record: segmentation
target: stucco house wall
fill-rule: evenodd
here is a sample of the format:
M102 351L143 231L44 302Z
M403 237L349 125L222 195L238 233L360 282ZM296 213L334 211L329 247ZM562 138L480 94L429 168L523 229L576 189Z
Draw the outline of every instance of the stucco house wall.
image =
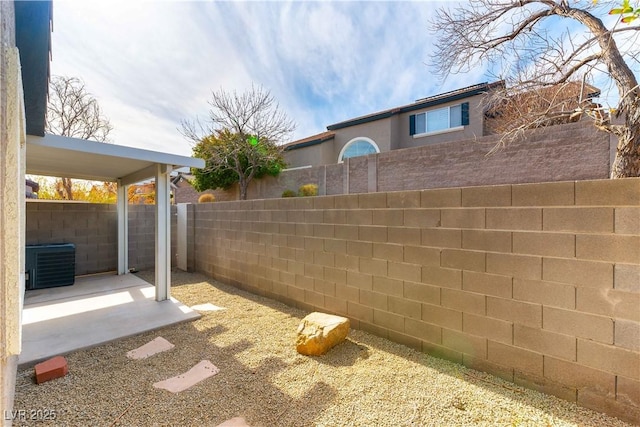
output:
M397 141L396 145L393 149L407 148L420 146L430 144L464 140L483 136L484 120L484 115L482 103L483 95L476 95L464 99L445 103L435 106L401 114L398 116L399 128L395 137ZM422 136L413 136L409 134L409 117L414 114L418 114L423 112L461 104L463 102L469 102L469 124L465 126L463 130L456 130Z
M355 138L363 137L368 138L374 141L381 152L387 152L397 147L392 147L392 139L396 140L397 136L392 132L393 128L393 120L396 117L392 117L381 119L374 121L357 125L351 126L337 130L332 144L329 140L321 145L332 152L331 162L324 164L338 163L338 156L345 145ZM407 120L407 134L409 129Z
M300 150L293 150L285 152L285 160L287 163L288 167L320 166L321 165L335 163L337 162L337 152L334 156L334 152L331 141L325 141L324 143L313 145Z
M485 118L483 100L485 92L504 83L496 82L490 84L482 83L431 97L420 99L410 104L389 109L327 126L328 132L290 143L285 148L285 159L291 168L334 164L340 162L340 153L347 144L357 138L368 138L376 144L380 153L438 143L466 140L483 136ZM410 117L423 113L462 104L468 105L468 122L460 129L450 129L426 134L412 135L410 131Z
M23 300L24 280L23 256L21 252L24 240L24 199L25 119L19 53L15 43L15 12L13 2L0 2L0 169L0 255L0 343L0 410L3 415L13 407L17 360L21 347L21 334L20 320ZM2 416L2 425L10 425L11 421Z

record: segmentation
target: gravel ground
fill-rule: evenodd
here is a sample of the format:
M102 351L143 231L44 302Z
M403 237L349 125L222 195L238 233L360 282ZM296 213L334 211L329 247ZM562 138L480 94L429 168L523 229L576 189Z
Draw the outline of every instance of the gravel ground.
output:
M70 373L66 377L39 385L34 384L33 369L19 370L14 409L27 411L25 418L35 417L13 425L98 426L215 426L231 418L241 416L252 426L449 426L474 425L537 426L626 426L623 422L562 400L520 387L492 376L432 357L361 331L351 330L348 340L321 357L305 357L295 351L296 328L306 312L218 283L201 275L173 272L173 295L188 306L210 302L227 310L204 313L201 319L124 339L67 355ZM220 369L220 373L179 394L153 388L153 383L184 372L203 359L208 359ZM143 360L127 360L126 353L152 340L159 335L175 344L175 348ZM141 272L145 280L152 281L153 273Z

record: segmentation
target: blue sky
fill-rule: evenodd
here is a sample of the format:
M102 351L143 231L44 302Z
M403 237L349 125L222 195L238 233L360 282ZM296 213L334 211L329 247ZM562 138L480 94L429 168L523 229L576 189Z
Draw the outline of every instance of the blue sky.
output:
M192 147L177 131L180 120L206 114L211 91L219 89L243 91L255 83L269 89L282 108L298 125L292 140L322 132L330 124L368 113L409 103L419 98L487 80L482 71L441 82L426 65L430 49L428 19L441 2L171 2L112 1L106 2L54 0L54 24L51 67L53 75L67 75L81 77L115 127L110 138L113 143L189 155Z
M190 156L191 146L178 132L180 120L206 115L211 91L217 89L244 91L254 83L270 90L280 106L298 125L292 141L327 130L325 126L347 119L412 102L417 99L492 79L481 66L468 74L451 76L444 82L432 73L427 64L431 48L428 20L436 9L448 3L433 1L330 1L318 2L196 1L135 1L55 0L51 74L75 76L84 80L88 89L97 99L114 128L110 136L113 143Z

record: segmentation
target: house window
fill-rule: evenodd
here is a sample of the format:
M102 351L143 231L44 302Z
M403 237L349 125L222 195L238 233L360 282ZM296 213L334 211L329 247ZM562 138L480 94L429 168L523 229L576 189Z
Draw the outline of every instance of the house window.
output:
M469 107L468 102L456 105L450 106L428 111L410 116L410 135L417 135L422 134L435 133L457 128L469 124Z
M379 153L380 151L378 147L374 141L368 138L364 137L359 137L353 139L346 144L342 149L340 153L338 158L338 162L341 163L347 158L362 156L370 154Z

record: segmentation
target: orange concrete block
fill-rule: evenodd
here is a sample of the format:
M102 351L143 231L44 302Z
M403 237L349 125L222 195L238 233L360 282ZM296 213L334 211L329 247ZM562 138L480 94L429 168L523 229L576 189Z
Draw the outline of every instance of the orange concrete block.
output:
M66 359L61 356L57 356L35 365L36 382L40 384L47 381L63 377L68 373L68 365Z

